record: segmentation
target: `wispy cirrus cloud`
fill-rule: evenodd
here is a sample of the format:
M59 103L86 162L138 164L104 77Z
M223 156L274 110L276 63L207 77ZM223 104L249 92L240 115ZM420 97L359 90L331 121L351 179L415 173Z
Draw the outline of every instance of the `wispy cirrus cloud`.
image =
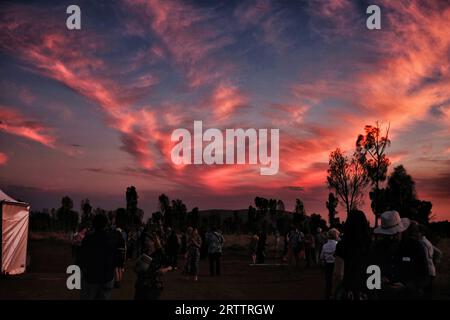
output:
M276 1L264 0L257 0L253 1L246 1L239 4L233 13L238 23L238 27L244 30L251 29L253 37L258 41L254 42L263 45L268 45L274 48L280 53L289 48L290 46L290 41L286 34L288 28L292 23L292 17L288 8L281 6L277 6Z
M93 106L118 142L109 140L109 146L123 151L120 166L129 165L127 170L112 166L100 171L98 162L82 164L84 174L101 174L104 179L118 175L131 181L150 182L197 197L221 194L265 194L282 197L284 193L301 191L304 199L318 199L326 194L326 169L329 152L338 146L350 151L365 125L379 120L391 124L392 147L388 156L397 162L415 159L420 152L441 152L448 157L449 115L449 8L440 2L380 2L383 11L382 30L370 31L365 28L363 4L348 0L286 2L264 1L206 3L148 0L117 2L114 19L99 23L87 14L82 22L94 27L78 32L67 32L53 13L61 8L10 3L2 8L5 14L0 17L0 51L12 58L23 72L30 72L51 80L46 84L54 96L56 107L45 106L45 111L69 122L86 117L63 101L61 91L70 89L84 108ZM172 130L179 127L192 129L193 120L203 120L204 127L231 128L280 127L280 171L276 177L261 177L257 166L242 165L173 167L170 158ZM406 147L405 134L414 137L414 130L430 124L439 128L436 132L422 131L422 135L429 134L434 146L427 149ZM40 101L41 90L17 87L12 97L19 98L22 118L27 112L23 108ZM33 137L44 143L53 131L41 129ZM89 145L75 137L66 141ZM53 142L56 148L67 145ZM302 186L301 190L285 186ZM102 123L94 122L102 131ZM66 130L62 124L57 130ZM433 163L433 169L442 165ZM90 152L88 145L83 151Z
M10 107L0 106L0 131L3 131L9 134L20 136L30 140L35 141L44 145L53 148L55 145L56 139L53 133L53 130L40 122L29 118L20 113L14 109Z
M73 46L84 46L101 52L105 44L94 32L88 36L78 37L74 33L65 34L57 22L51 19L40 19L45 12L39 8L18 6L11 8L5 19L1 21L1 28L6 31L1 34L3 50L13 54L17 54L34 72L58 81L99 106L106 115L108 124L117 129L122 134L123 149L135 156L139 163L146 168L154 166L156 159L150 148L150 144L161 138L157 129L153 111L142 108L136 111L129 102L133 102L136 91L147 90L157 81L150 75L136 77L126 85L121 86L118 82L98 75L108 69L107 63L93 54L91 50L81 51ZM36 135L32 132L20 131L22 134L32 136L46 144L53 145L53 141L46 136ZM40 25L43 29L45 24L46 33L38 32Z
M209 84L227 74L233 66L219 60L213 55L234 42L233 37L226 33L224 22L217 13L210 9L204 8L196 8L188 3L172 1L149 0L151 1L127 1L126 9L131 13L130 18L145 22L138 27L140 31L136 34L146 35L150 32L154 34L159 42L158 50L162 54L167 53L172 60L181 68L188 81L187 85L194 88L205 84Z

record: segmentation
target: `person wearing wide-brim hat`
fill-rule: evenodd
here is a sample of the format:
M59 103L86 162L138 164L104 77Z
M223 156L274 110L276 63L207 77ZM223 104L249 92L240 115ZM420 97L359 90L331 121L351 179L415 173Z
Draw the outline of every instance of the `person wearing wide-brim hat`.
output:
M374 229L374 233L384 236L375 244L374 254L374 264L380 267L382 278L382 287L381 298L395 299L419 298L422 294L422 288L427 275L427 263L423 247L419 241L405 233L411 225L410 219L406 218L401 218L397 211L386 211L381 216L381 225Z
M381 225L373 230L375 234L388 235L395 235L403 232L408 229L410 223L410 219L406 218L401 218L397 211L385 211L381 216Z

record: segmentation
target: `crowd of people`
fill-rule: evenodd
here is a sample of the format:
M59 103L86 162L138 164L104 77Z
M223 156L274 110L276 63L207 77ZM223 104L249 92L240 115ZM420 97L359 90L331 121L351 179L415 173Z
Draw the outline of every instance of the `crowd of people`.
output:
M385 299L431 299L433 295L433 282L436 275L436 265L441 260L442 252L427 239L427 229L416 222L400 216L397 211L386 211L381 216L381 225L372 230L363 211L353 210L348 216L342 229L331 228L327 231L317 228L313 234L310 230L310 226L292 225L290 229L285 235L284 240L283 261L291 265L299 266L303 262L304 267L318 266L323 270L325 287L324 292L325 299L350 300ZM251 263L263 263L266 255L266 233L255 233L250 240ZM370 290L367 285L368 274L367 270L369 266L379 266L381 274L381 288L377 290ZM278 234L276 238L278 244Z
M79 231L73 235L72 244L73 258L82 271L82 281L81 298L88 300L103 300L110 299L113 288L119 288L125 269L125 264L127 260L135 259L134 271L136 275L134 300L154 300L158 299L163 289L163 275L168 272L178 270L178 256L183 255L185 259L182 271L188 280L198 281L200 260L202 251L205 251L208 257L211 276L221 276L221 259L224 237L218 228L213 227L207 232L200 234L196 228L188 227L185 233L180 237L175 230L150 223L135 230L127 232L116 226L110 225L106 215L98 214L93 219L92 228L80 227Z
M427 237L427 230L416 222L400 216L397 211L386 211L381 216L381 226L371 229L364 213L358 209L349 213L344 225L340 230L333 228L326 231L318 227L314 233L302 225L292 225L284 237L284 249L280 248L282 262L298 266L303 261L306 268L314 266L319 267L323 270L325 287L324 291L326 299L350 300L413 298L433 298L433 281L436 275L436 266L441 256L439 249L434 246ZM73 256L82 271L81 299L109 299L114 288L119 288L125 269L126 260L133 259L136 276L134 299L158 299L163 289L163 275L168 272L179 270L179 257L185 257L181 271L188 281L198 281L200 260L208 257L210 276L221 276L221 264L224 236L216 226L207 231L189 227L181 234L169 227L151 224L127 232L116 226L110 224L106 216L98 213L94 218L91 231L82 227L73 237ZM250 236L250 256L252 264L262 264L266 263L268 234L262 230ZM381 290L370 290L367 285L368 274L366 269L370 266L378 266L381 272ZM275 253L279 250L280 235L276 233Z
M436 269L435 264L439 263L441 255L440 250L431 244L426 235L426 229L418 225L418 223L407 218L401 218L397 211L385 211L381 216L381 225L371 231L365 215L362 211L354 210L348 216L341 234L336 228L328 231L328 241L323 245L320 257L324 264L325 284L325 298L343 300L392 299L432 299L433 281L436 275ZM367 280L369 275L366 269L370 266L378 266L381 273L381 287L377 290L368 289Z

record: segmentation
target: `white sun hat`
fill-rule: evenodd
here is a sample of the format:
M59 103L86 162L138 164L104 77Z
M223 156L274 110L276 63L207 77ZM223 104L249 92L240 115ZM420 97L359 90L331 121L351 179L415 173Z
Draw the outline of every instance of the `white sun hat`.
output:
M381 214L381 225L374 229L374 233L379 234L390 235L394 235L401 232L405 231L409 227L410 223L410 219L406 218L401 218L397 211L387 211Z

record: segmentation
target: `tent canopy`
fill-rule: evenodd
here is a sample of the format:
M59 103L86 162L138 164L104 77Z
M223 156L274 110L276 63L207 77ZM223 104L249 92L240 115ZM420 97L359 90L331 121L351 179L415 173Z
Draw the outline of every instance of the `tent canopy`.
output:
M29 216L29 205L25 203L17 201L10 197L0 190L0 228L1 232L0 237L1 246L0 265L2 274L19 274L25 272L26 267L27 251Z
M0 201L15 202L19 202L15 200L6 194L0 189Z
M18 201L9 196L0 189L0 202L4 202L15 203L20 205L24 205L28 206L28 204L23 202Z

